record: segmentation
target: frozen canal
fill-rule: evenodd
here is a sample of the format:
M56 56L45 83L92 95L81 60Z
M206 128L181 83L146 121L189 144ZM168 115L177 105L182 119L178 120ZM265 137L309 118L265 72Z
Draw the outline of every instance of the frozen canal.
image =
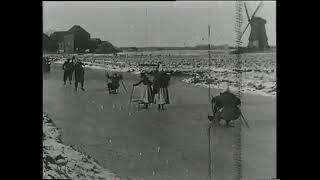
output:
M124 82L128 90L128 94L120 86L120 93L116 95L108 95L105 90L105 83L104 70L86 69L85 82L86 93L80 90L76 93L70 85L63 86L61 64L52 64L51 73L43 75L43 111L48 113L55 123L62 131L62 138L65 143L70 144L94 158L103 166L118 174L121 178L154 179L208 180L208 139L207 132L208 122L207 117L210 112L208 101L208 89L182 83L180 78L172 78L169 89L171 104L165 107L165 111L158 111L154 105L148 110L142 110L138 112L136 107L128 108L129 98L132 84L138 82L138 76L124 72ZM245 131L242 142L243 164L243 177L247 179L272 178L276 175L276 98L253 95L244 95L242 99L242 109L244 114L252 127L252 131ZM232 158L232 129L220 129L213 131L213 142L212 147L214 154L213 173L216 180L231 180L233 163ZM135 89L135 94L139 95L139 89ZM213 94L218 95L218 91L213 90Z

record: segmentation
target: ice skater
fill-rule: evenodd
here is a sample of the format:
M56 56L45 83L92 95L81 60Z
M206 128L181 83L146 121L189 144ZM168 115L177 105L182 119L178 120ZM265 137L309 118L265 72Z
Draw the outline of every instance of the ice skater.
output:
M148 105L153 102L152 93L152 89L151 87L152 83L146 75L145 73L141 73L140 77L142 78L138 83L134 84L133 85L133 86L137 86L141 84L143 84L143 90L142 90L140 98L143 103L145 104L145 108L148 109Z
M62 67L63 71L64 69L63 80L65 86L66 84L67 79L69 80L70 86L71 84L72 78L73 64L71 63L69 57L66 62L65 61Z
M170 103L169 98L168 86L169 84L170 78L164 71L161 64L159 66L155 73L153 81L153 89L154 103L158 105L158 110L164 110L164 105Z
M226 82L224 92L220 93L220 95L212 98L211 103L212 104L213 118L209 118L210 121L215 121L213 122L218 126L222 118L226 121L226 126L230 128L230 122L237 119L241 116L241 112L238 106L242 103L241 102L240 99L230 92L230 90L228 85Z
M81 90L85 91L84 86L84 78L85 70L83 66L84 64L82 62L78 61L78 63L77 61L74 67L75 79L75 91L77 91L78 85L79 82L81 85Z

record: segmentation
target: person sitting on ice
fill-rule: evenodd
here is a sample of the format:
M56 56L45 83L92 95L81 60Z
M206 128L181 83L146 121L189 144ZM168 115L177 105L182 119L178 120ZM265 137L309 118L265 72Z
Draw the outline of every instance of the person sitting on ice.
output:
M108 81L107 86L108 86L108 90L110 94L113 93L117 93L117 90L120 86L120 82L119 84L120 80L124 79L123 78L122 75L117 75L119 74L115 73L111 76L108 75L110 74L106 74L106 77L111 81Z
M143 84L143 88L141 92L140 99L145 105L145 108L148 109L148 105L151 103L152 103L153 98L152 97L152 89L151 87L152 83L146 75L145 73L141 73L140 77L143 78L138 82L139 83L133 84L133 86L137 86L141 84Z
M239 118L241 114L241 112L238 106L238 105L242 104L241 103L240 99L230 92L230 90L228 85L226 82L224 91L218 96L212 98L211 102L213 109L212 107L213 113L213 119L209 118L210 121L214 121L215 124L219 124L222 118L226 121L226 126L228 127L230 126L230 122ZM213 106L214 103L214 108Z

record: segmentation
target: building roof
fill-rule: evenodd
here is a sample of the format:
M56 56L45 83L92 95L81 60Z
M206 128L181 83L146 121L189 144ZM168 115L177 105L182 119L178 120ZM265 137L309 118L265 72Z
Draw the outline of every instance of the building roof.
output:
M71 33L80 32L84 32L88 34L90 34L88 32L79 25L74 25L73 27L68 30L68 32L73 32Z

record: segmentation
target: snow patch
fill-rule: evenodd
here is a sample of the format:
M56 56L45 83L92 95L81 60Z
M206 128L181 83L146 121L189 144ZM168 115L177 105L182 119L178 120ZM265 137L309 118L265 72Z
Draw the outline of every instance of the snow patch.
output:
M109 180L121 180L118 176L111 172L105 169L96 163L94 159L84 154L79 152L73 148L69 146L62 144L61 142L59 130L57 129L52 121L49 117L44 114L43 117L43 179L87 179L98 180L102 179Z

